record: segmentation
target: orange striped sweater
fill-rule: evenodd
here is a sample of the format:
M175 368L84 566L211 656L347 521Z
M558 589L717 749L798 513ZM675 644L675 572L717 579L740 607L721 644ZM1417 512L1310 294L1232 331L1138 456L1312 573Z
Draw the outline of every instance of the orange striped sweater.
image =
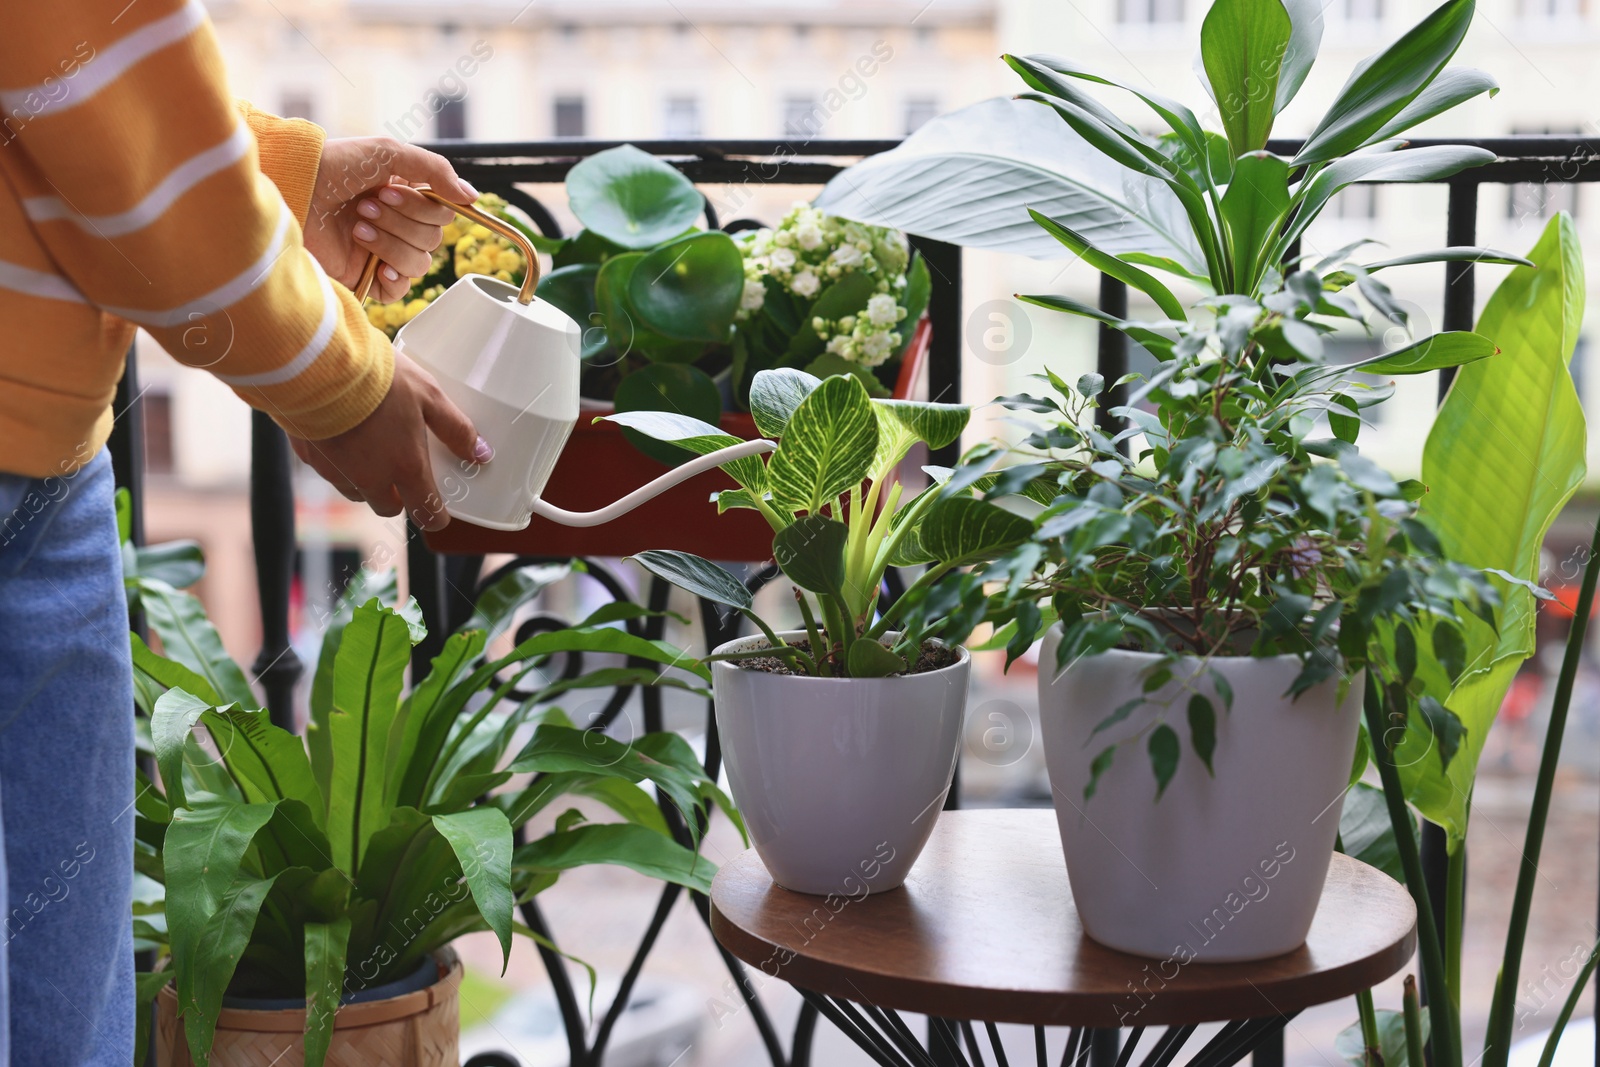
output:
M68 473L91 459L107 439L114 419L110 406L135 326L143 326L180 361L208 370L294 435L315 440L351 429L375 408L389 387L394 358L385 337L369 325L353 295L329 279L300 243L322 146L322 131L307 122L279 119L230 102L220 53L200 0L74 0L69 4L14 5L0 42L0 471L36 476Z

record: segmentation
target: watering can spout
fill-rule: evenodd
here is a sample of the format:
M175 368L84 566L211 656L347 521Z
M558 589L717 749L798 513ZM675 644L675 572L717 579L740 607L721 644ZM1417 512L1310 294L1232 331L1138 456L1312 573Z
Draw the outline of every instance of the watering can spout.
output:
M532 514L569 527L597 526L614 520L676 485L728 462L774 451L778 446L770 440L758 439L727 447L695 458L639 488L604 508L587 512L574 512L556 507L536 497L532 504Z

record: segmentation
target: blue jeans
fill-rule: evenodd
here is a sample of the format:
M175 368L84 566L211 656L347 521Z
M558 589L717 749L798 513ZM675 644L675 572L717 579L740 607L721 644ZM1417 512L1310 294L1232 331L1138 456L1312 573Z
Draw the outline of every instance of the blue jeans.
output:
M0 473L0 835L3 839L3 936L0 940L0 1065L54 1067L127 1067L135 1044L131 913L134 765L131 664L111 465L105 451L72 476L37 479Z

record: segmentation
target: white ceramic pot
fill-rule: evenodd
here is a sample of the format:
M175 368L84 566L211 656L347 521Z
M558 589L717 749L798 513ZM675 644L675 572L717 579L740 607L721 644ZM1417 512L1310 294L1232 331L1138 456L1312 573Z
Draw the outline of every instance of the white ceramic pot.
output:
M856 897L900 887L921 851L943 806L958 756L970 669L970 654L960 648L957 663L935 671L899 677L867 679L817 678L765 673L722 662L712 664L717 724L732 794L743 815L755 847L776 883L795 892ZM758 635L721 645L717 653L762 647L766 640ZM787 640L804 638L795 633L781 635Z
M1170 682L1124 720L1091 737L1096 726L1127 701L1140 696L1146 671L1159 656L1118 650L1080 659L1052 680L1061 630L1056 626L1042 644L1039 680L1041 732L1073 898L1088 936L1112 948L1176 962L1253 960L1290 952L1303 943L1315 913L1331 857L1355 747L1362 695L1362 676L1354 677L1342 702L1336 678L1291 700L1286 694L1301 665L1295 657L1214 657L1207 667L1223 675L1234 694L1229 713L1200 660L1182 660ZM1183 739L1178 767L1160 801L1146 744L1147 728L1160 716ZM1217 711L1213 777L1192 749L1186 708L1193 691L1209 697ZM1092 759L1108 745L1135 738L1117 749L1092 798L1084 798Z

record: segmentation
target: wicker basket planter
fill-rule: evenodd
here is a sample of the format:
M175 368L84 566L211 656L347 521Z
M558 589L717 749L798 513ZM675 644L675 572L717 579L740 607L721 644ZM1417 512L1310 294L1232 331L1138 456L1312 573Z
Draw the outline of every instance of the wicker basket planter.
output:
M438 956L439 979L423 989L390 998L343 1005L338 1012L326 1067L459 1067L459 1014L458 991L463 969L454 952L447 949ZM255 1010L225 1007L220 1014L211 1061L212 1067L303 1067L302 1038L305 1009ZM157 996L156 1049L158 1067L194 1067L177 1011L176 990L170 984Z

